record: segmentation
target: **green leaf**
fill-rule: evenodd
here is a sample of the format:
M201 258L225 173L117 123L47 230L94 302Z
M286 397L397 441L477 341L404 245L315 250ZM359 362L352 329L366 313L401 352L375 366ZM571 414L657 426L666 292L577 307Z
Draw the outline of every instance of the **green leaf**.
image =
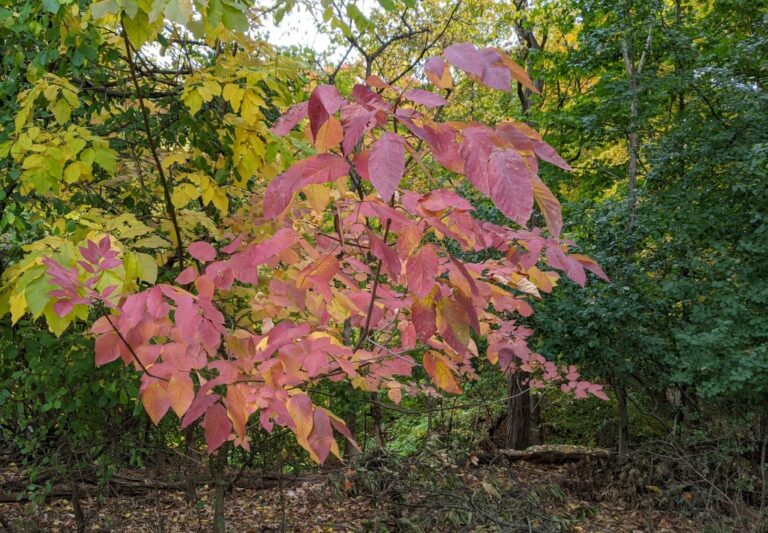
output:
M45 10L53 14L57 13L59 9L59 0L43 0L42 5Z
M396 11L396 6L394 0L378 0L379 4L387 11L392 12Z
M233 31L246 32L248 29L248 20L243 8L239 4L232 2L223 2L223 8L222 19L225 27Z

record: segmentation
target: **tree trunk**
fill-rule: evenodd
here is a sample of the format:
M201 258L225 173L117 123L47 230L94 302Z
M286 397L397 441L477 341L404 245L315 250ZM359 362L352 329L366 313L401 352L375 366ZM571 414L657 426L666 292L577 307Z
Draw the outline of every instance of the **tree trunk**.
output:
M87 523L86 518L83 512L80 500L78 481L72 481L72 490L71 501L76 524L76 529L77 533L83 533L86 531Z
M353 445L348 439L345 442L344 454L345 458L350 459L354 457L359 453L358 448ZM352 413L349 417L347 422L347 426L352 436L356 441L356 431L357 413Z
M508 376L508 406L505 426L504 443L505 447L518 450L522 450L530 446L531 418L531 405L530 388L525 381L529 378L529 374L519 371Z
M615 390L617 398L618 408L618 453L622 455L626 454L628 450L630 434L629 431L629 421L627 403L627 392L625 386L616 386Z
M376 393L372 393L371 396L372 402L371 411L374 427L374 431L376 443L378 449L384 449L384 439L382 429L382 419L381 410L377 398Z
M187 504L192 505L196 502L197 498L196 494L197 480L196 455L194 445L194 427L190 425L184 430L184 437L187 456L187 461L185 485L186 486L185 495L185 500Z
M226 485L224 477L227 460L227 456L228 444L224 444L215 455L210 457L211 476L214 484L214 510L213 525L212 529L213 533L225 533L226 529L225 524L225 499Z

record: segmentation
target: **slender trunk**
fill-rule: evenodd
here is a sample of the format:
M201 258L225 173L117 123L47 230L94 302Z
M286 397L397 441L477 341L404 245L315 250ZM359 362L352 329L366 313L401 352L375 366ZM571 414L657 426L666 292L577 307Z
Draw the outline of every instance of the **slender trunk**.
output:
M508 376L508 406L506 419L504 444L506 448L522 450L530 446L531 420L531 405L530 388L525 381L529 378L529 374L522 372L516 372Z
M768 445L768 419L764 417L763 418L761 426L762 432L762 440L760 456L760 468L761 490L760 511L759 515L761 520L765 516L768 493L768 481L766 478L766 457Z
M214 503L213 507L214 511L213 524L212 529L213 533L225 533L226 529L225 524L225 499L226 485L224 477L227 460L227 455L228 445L224 444L215 455L210 457L210 461L211 475L214 486Z
M186 460L187 462L185 485L185 501L190 505L194 504L197 500L196 489L197 484L196 459L197 459L194 447L194 427L190 425L184 430L184 437L187 456Z
M352 459L359 453L358 448L356 448L348 439L345 443L344 456L348 459ZM353 413L349 417L347 422L347 426L352 436L356 439L356 433L357 413Z
M77 533L85 533L87 525L86 519L81 506L78 482L73 480L72 485L72 490L71 501L76 524L76 529Z
M376 393L372 393L371 396L372 402L371 411L374 427L374 432L376 443L378 449L384 449L384 439L382 429L382 419L381 410L377 400Z
M638 125L638 105L639 101L637 81L633 74L630 78L630 90L631 94L630 109L629 157L628 166L629 207L630 213L630 227L634 227L634 215L637 198L637 169L639 144Z
M630 434L629 431L629 420L627 402L627 392L624 386L619 385L615 387L618 406L618 453L622 456L626 454L628 450Z

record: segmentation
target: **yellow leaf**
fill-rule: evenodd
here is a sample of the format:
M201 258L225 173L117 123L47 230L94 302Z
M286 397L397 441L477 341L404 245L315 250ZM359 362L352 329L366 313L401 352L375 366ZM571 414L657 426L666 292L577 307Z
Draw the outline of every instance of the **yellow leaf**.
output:
M181 183L183 184L176 185L172 194L172 201L173 205L179 208L186 206L190 201L200 197L200 191L193 185L189 183Z
M322 213L330 200L330 191L324 184L313 184L305 187L303 190L307 197L308 202L314 211L318 213Z
M148 248L152 249L161 248L167 248L172 246L171 242L158 236L151 236L139 240L133 243L133 247L138 248Z
M70 119L71 113L71 107L68 102L64 99L59 99L51 106L49 108L53 113L56 120L59 124L64 124Z
M230 83L224 86L223 93L223 98L229 102L235 112L238 112L243 98L244 91L238 84Z
M190 112L193 116L199 111L203 103L203 99L201 95L195 90L190 90L183 98L184 104L189 108Z
M11 294L9 301L10 305L11 319L13 325L22 317L25 312L27 306L26 303L26 299L24 290Z

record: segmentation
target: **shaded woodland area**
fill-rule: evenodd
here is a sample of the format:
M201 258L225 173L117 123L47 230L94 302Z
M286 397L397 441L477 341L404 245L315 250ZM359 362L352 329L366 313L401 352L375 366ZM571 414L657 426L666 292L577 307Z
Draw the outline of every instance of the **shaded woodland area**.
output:
M0 531L656 531L759 532L768 529L768 24L768 4L753 0L0 0L0 440ZM297 23L293 45L278 46L270 35Z

